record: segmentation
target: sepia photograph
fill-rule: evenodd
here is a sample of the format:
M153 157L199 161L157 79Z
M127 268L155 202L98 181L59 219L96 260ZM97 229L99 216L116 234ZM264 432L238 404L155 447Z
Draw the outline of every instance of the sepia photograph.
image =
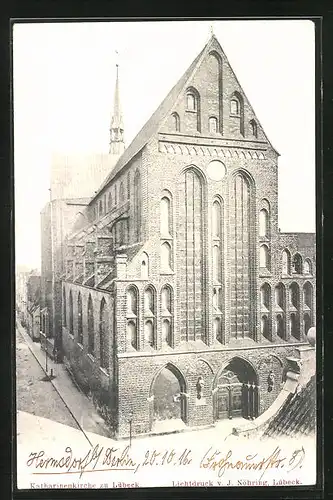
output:
M284 19L175 21L14 21L12 29L15 248L16 480L17 489L96 489L164 487L192 487L315 486L317 481L316 304L316 235L315 24L310 20Z

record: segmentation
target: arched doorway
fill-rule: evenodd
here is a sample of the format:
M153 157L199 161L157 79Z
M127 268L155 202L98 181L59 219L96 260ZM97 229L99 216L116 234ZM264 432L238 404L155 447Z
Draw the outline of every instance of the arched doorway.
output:
M186 384L183 375L175 366L168 364L159 372L153 382L151 389L151 427L162 427L168 429L185 426L187 419L187 403Z
M219 374L215 382L215 393L214 416L215 420L238 418L254 419L258 416L259 408L259 395L258 378L252 366L246 361L240 358L233 358L230 362Z

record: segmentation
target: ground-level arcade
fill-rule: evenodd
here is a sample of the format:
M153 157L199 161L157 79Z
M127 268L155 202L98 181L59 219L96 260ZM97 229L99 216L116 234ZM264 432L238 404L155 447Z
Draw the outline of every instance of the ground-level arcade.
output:
M280 392L283 386L288 357L298 357L298 349L296 345L279 345L267 352L267 347L259 347L230 351L219 350L202 353L184 353L173 356L169 354L155 356L121 355L118 361L118 398L116 435L121 438L129 435L129 415L131 415L131 430L133 435L174 431L189 427L193 428L213 424L218 421L244 418L252 421L269 408Z

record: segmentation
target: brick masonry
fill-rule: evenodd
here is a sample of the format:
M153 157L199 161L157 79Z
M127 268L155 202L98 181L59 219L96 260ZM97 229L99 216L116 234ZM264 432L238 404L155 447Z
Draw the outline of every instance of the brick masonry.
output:
M183 399L183 419L188 426L212 424L217 414L219 376L233 359L237 359L245 375L253 371L259 392L259 415L270 406L281 389L288 357L297 357L297 347L305 341L305 330L315 323L315 234L280 233L278 223L278 154L267 139L216 38L212 37L184 82L168 111L163 107L141 148L133 153L121 168L115 166L114 173L86 206L68 211L58 211L51 226L47 209L43 217L43 255L50 256L49 234L62 230L53 250L58 287L54 297L53 330L67 362L82 385L107 401L113 411L116 436L127 436L129 431L129 415L133 414L132 429L135 435L152 431L154 420L154 383L159 372L166 366L177 375ZM108 316L109 367L100 368L100 310L102 299L106 301ZM95 341L95 355L88 354L88 300L90 295L93 305ZM221 224L218 239L213 231L212 210L217 199L221 208ZM161 199L168 198L168 234L161 232ZM78 342L78 323L77 304L79 291L82 299L83 345ZM50 298L50 265L43 268L45 296ZM72 291L74 331L70 335L68 298ZM203 403L198 405L196 390L199 377L204 380ZM209 165L216 160L224 176L217 180ZM264 235L260 229L260 212L264 208L268 217ZM218 247L218 271L214 270L213 245ZM162 302L166 285L170 294L167 310ZM147 286L151 289L151 310L147 312ZM267 390L270 373L275 379L271 390ZM214 301L214 290L220 294L218 309ZM287 271L282 259L283 251L287 252ZM263 244L267 255L264 267L262 263ZM268 298L263 300L262 285ZM67 300L66 309L63 303L64 292ZM211 127L212 117L217 128Z

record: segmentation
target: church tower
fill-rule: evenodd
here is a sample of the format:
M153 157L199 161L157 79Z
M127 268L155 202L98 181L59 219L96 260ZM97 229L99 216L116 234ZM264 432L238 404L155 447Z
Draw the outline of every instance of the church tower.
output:
M122 113L120 104L119 87L119 76L118 74L119 70L119 66L117 62L116 67L116 80L114 98L114 104L113 115L111 120L110 133L110 145L109 152L111 155L115 155L119 156L123 153L125 149L124 136L124 129Z

